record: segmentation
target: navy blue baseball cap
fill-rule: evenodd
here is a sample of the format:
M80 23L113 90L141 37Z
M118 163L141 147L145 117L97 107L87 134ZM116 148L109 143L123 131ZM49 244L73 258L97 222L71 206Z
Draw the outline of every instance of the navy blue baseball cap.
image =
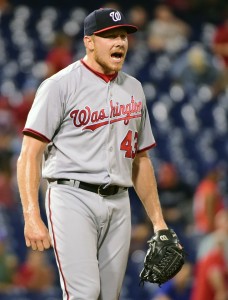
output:
M127 24L127 22L125 18L121 12L111 8L101 8L94 11L87 16L84 21L84 34L85 36L89 36L94 34L98 34L105 31L115 28L124 28L128 34L133 33L137 31L137 27L133 25Z

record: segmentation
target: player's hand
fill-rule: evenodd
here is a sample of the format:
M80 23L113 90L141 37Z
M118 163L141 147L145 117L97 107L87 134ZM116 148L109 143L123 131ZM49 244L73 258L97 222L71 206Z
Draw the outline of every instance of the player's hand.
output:
M166 229L157 231L148 242L149 246L144 260L144 266L140 274L141 283L148 282L156 283L160 286L172 278L180 271L183 266L185 262L185 254L184 249L180 246L178 237L175 232L171 229Z
M50 236L47 228L41 218L38 216L31 215L31 216L26 217L25 222L24 232L26 245L27 247L31 247L34 250L44 251L45 249L49 249L52 245Z

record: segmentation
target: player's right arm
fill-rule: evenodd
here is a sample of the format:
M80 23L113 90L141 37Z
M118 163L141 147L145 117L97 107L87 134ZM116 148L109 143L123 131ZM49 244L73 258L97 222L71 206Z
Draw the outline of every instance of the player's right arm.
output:
M24 231L25 239L27 247L31 247L33 250L37 250L42 251L49 248L51 245L51 240L49 235L48 230L41 218L39 205L38 198L38 194L41 176L41 167L43 154L46 147L47 143L37 139L30 136L24 135L23 141L20 155L18 159L17 166L17 178L20 195L21 199L24 218L25 224Z

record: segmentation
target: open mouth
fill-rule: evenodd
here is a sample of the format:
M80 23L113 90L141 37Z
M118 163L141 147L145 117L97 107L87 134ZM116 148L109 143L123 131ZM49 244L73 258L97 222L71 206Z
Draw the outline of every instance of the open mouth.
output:
M123 58L124 54L120 52L115 52L111 54L111 57L118 61L119 61Z

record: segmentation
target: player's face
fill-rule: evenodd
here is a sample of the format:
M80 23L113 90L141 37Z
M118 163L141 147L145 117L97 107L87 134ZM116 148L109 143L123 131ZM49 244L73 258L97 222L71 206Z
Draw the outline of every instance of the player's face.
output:
M128 47L128 43L127 32L122 29L113 29L93 36L94 48L93 55L94 63L101 73L107 74L111 74L117 72L122 68L126 55Z

